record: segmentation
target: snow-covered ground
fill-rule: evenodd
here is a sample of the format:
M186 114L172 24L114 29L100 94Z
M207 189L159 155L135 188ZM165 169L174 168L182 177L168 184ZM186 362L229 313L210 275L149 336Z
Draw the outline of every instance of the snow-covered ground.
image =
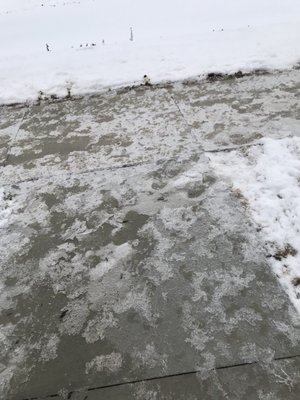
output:
M232 182L234 192L244 205L257 225L257 228L265 242L268 257L275 273L300 313L300 137L291 137L277 140L266 138L258 142L257 146L224 153L218 153L210 155L211 162L218 174L229 178Z
M7 223L10 213L10 209L8 209L5 203L7 202L3 201L6 199L7 195L4 190L4 189L0 187L0 229Z
M73 93L95 92L104 88L142 82L143 75L147 74L153 82L181 79L198 76L211 72L233 72L240 69L247 71L259 68L288 68L300 60L300 2L296 0L212 0L208 1L194 0L154 0L150 2L143 0L112 0L106 1L86 0L0 0L0 32L1 52L0 75L0 103L5 103L35 99L40 90L48 94L65 95L69 86ZM129 40L131 26L133 30L133 41ZM50 51L45 50L48 43Z

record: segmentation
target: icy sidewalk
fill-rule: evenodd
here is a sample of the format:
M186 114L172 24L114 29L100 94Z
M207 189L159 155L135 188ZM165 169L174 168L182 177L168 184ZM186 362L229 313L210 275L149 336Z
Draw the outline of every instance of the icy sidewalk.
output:
M298 399L299 387L300 322L298 314L271 269L265 248L253 216L245 210L244 197L232 189L232 181L223 176L230 163L220 170L223 160L238 153L259 151L257 144L280 146L294 154L290 145L299 131L299 69L286 73L265 75L199 84L181 83L157 89L147 87L129 91L113 91L104 95L16 108L1 108L0 126L1 182L3 193L0 205L1 305L1 398L12 400L36 398L106 399L222 399L261 398ZM247 159L242 159L240 174L248 169Z

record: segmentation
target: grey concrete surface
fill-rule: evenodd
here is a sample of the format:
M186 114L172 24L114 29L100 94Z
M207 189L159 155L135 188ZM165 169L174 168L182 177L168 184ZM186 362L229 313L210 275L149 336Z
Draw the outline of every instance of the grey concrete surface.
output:
M160 378L149 381L147 381L101 389L93 388L72 393L69 399L76 400L97 400L101 399L110 400L136 399L163 400L186 400L213 399L220 400L224 399L235 400L248 399L246 400L297 398L296 393L300 391L299 372L300 363L298 358L290 360L282 360L265 365L263 364L254 364L210 371L204 376L198 373L193 373L184 375ZM49 396L46 400L50 400Z
M2 398L13 400L56 398L77 400L118 399L299 399L300 322L299 317L268 266L260 237L242 205L229 186L216 175L209 163L209 152L242 144L253 145L262 136L281 137L299 133L299 114L300 70L288 72L209 83L179 83L163 88L139 88L62 102L0 109L0 146L2 150L0 228L1 277L0 312L0 370Z

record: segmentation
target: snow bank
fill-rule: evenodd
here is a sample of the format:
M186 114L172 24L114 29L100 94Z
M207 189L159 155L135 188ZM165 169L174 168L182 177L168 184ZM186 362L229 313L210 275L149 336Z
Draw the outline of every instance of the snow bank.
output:
M239 197L242 203L249 211L264 239L267 251L267 256L276 275L300 313L300 173L300 137L293 137L279 140L267 138L261 140L258 145L250 148L246 152L240 151L233 151L229 153L221 153L209 155L211 162L218 174L227 177L232 181L234 193Z
M91 0L66 1L62 0L2 0L0 6L1 63L0 68L0 103L5 103L35 99L40 90L47 94L66 95L68 87L72 87L73 94L98 91L105 88L143 82L142 78L146 73L153 82L183 79L213 72L231 73L241 69L247 71L258 68L285 68L294 65L300 58L300 2L296 0L253 0L249 1L223 0L200 1L196 0L154 0L150 3L143 0L113 0L102 2ZM133 30L133 41L129 41L131 26ZM50 51L45 48L48 43Z

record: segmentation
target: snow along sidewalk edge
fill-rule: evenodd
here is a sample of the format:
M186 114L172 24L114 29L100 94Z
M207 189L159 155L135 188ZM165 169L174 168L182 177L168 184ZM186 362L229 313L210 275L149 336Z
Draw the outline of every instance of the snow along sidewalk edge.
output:
M269 263L280 282L300 314L300 138L296 136L282 139L265 138L260 140L261 146L256 146L241 150L235 150L228 153L212 153L208 155L211 164L217 174L228 179L232 186L232 191L239 199L255 223L263 241Z
M41 104L58 103L71 100L73 101L80 100L86 97L97 97L109 92L125 93L134 90L146 90L167 89L177 84L188 85L199 85L207 83L212 83L220 81L225 81L250 77L285 73L292 70L296 70L300 69L300 62L296 62L291 68L285 68L277 69L267 68L247 69L243 70L239 69L235 72L229 73L220 72L216 71L189 77L189 78L174 80L169 80L163 79L160 81L153 83L151 81L146 83L137 81L131 82L126 82L122 84L104 86L94 91L78 92L74 91L69 93L66 87L66 95L58 95L54 93L49 93L41 91L38 92L36 97L31 99L27 99L23 101L0 102L0 109L4 107L21 107L28 106L32 104Z

